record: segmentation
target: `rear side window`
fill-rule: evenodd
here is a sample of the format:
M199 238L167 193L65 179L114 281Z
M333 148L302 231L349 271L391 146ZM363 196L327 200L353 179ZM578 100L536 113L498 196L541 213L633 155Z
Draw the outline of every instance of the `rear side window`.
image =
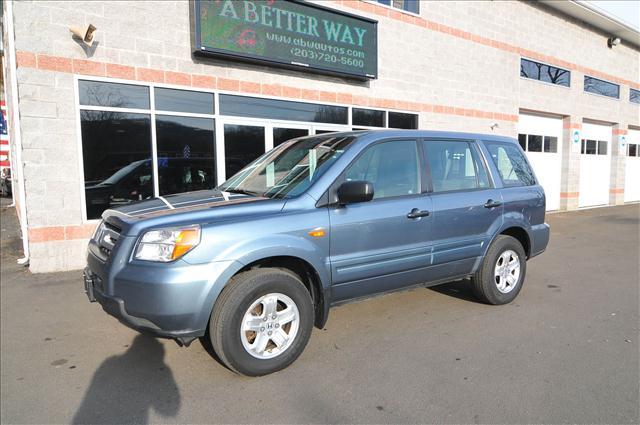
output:
M374 187L374 199L386 198L407 195L414 195L420 193L419 163L416 142L409 140L401 140L380 143L369 147L355 162L351 164L346 173L347 181L361 180L371 182Z
M509 187L534 185L536 182L530 167L523 155L516 145L501 142L483 141L486 146L495 165L499 173L504 186Z
M470 143L462 141L440 141L431 140L423 142L429 165L434 192L442 192L488 188L489 184L486 171L475 150Z

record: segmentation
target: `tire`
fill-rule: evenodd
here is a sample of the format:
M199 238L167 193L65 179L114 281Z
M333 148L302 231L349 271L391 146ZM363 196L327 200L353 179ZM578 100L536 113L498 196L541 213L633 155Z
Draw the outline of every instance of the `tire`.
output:
M228 283L215 304L209 325L209 333L214 350L224 364L237 373L249 376L259 376L269 374L285 368L295 361L303 351L309 339L314 321L314 306L309 292L296 274L285 270L273 268L258 268L237 275ZM270 311L270 316L265 318Z
M479 300L487 304L498 305L510 303L516 298L522 287L526 273L526 254L520 242L511 236L499 235L490 246L479 269L472 278L472 289ZM504 268L505 261L511 265ZM515 266L516 261L518 266Z

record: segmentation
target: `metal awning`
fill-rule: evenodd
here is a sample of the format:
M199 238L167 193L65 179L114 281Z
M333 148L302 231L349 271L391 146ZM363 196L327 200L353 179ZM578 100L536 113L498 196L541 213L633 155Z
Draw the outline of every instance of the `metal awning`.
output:
M540 2L550 7L587 23L603 31L610 36L614 36L618 37L625 43L633 44L636 47L640 47L640 31L621 20L598 7L586 1L576 0L565 1L551 0L540 0Z

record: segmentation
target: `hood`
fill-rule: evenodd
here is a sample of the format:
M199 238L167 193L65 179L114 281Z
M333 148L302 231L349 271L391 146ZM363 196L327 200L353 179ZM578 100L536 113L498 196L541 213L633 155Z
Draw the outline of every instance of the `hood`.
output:
M216 190L203 190L201 191L191 192L154 198L125 205L114 209L106 210L102 216L104 220L122 229L123 233L128 234L136 233L140 227L154 227L168 225L200 224L231 219L235 217L257 214L264 214L281 211L285 201L281 199L275 199L238 194L233 194Z

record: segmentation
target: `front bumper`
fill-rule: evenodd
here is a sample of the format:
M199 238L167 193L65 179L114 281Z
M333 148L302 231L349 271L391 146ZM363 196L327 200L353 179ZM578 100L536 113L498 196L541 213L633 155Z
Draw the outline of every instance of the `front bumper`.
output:
M173 264L141 264L131 263L125 264L119 269L102 262L89 251L88 266L84 271L84 281L85 291L90 301L99 303L105 311L125 325L138 331L185 342L205 334L210 314L216 299L225 284L234 272L233 261L193 265L183 262L177 262Z

